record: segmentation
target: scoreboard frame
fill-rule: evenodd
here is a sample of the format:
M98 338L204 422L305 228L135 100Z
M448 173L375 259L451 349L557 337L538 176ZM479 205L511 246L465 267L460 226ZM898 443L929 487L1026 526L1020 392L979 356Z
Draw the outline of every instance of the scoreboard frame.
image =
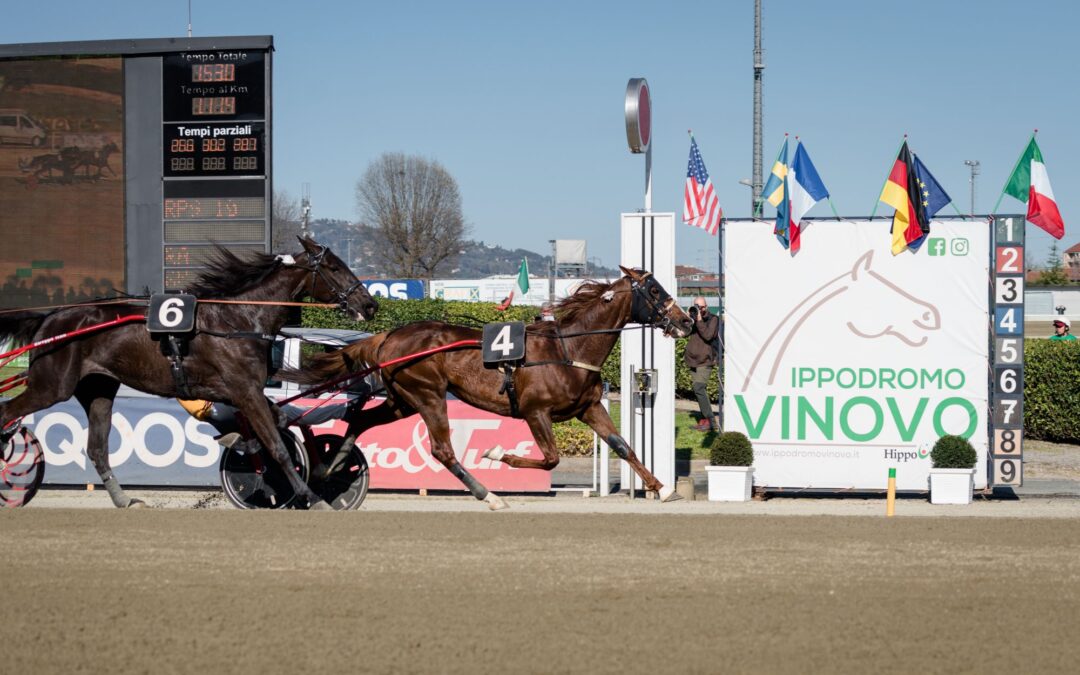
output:
M186 286L201 271L214 243L237 251L254 250L269 251L272 239L272 35L34 43L0 45L0 60L18 60L120 57L123 65L124 291L138 295ZM198 148L188 155L171 151L174 139L192 139ZM190 157L193 171L172 170L171 158ZM230 99L227 105L198 99ZM204 153L201 140L211 139ZM186 160L176 166L187 167Z
M988 486L1018 487L1023 484L1024 343L1025 336L1024 273L1025 215L991 215L992 241L990 267L993 272L991 287L991 328L990 332L992 409L988 419L990 427L990 449Z

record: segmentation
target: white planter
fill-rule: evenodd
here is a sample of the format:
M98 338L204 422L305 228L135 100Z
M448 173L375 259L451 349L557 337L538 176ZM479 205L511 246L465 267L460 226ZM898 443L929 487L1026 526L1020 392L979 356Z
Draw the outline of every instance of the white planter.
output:
M753 483L753 467L729 466L706 466L708 482L708 501L735 501L743 502L751 500Z
M944 469L932 468L930 472L930 491L932 504L970 504L972 500L975 469Z

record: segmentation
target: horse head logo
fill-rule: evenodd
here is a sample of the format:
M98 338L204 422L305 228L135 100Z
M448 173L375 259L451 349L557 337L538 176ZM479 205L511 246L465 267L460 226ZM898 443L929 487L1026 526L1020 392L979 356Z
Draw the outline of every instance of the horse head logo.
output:
M935 306L914 296L872 269L873 252L871 249L857 259L850 272L851 283L848 288L852 307L857 308L886 303L889 307L889 322L883 325L880 320L875 321L864 315L856 314L845 324L852 333L862 338L873 339L891 336L912 347L920 347L927 343L928 332L940 330L941 325L940 312Z
M755 371L761 362L768 364L768 384L773 384L781 362L789 346L803 326L821 307L838 299L844 300L847 311L846 327L852 334L865 339L894 338L911 347L918 348L926 344L929 338L928 333L939 330L941 326L940 312L934 305L907 292L896 283L872 269L873 251L869 250L859 257L850 269L813 290L793 307L778 323L757 353L744 381L742 391L746 390ZM864 309L883 305L889 307L888 320L869 316Z

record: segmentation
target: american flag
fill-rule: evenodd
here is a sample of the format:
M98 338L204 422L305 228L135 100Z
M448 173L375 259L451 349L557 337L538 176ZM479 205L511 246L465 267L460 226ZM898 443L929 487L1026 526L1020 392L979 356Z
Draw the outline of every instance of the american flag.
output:
M687 224L704 229L714 236L718 233L720 220L724 216L695 139L691 138L691 142L685 189L683 219Z

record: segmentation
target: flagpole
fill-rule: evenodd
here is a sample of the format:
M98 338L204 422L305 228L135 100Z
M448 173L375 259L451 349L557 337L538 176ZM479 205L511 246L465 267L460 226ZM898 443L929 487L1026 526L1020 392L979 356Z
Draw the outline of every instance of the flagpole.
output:
M887 183L892 171L893 167L891 165L884 181L883 182L882 187L879 191L879 198L876 200L869 219L873 218L880 202L880 197ZM903 145L907 140L907 136L906 132L903 136L901 143L898 147L894 157L894 166L896 160Z
M991 211L992 215L997 213L997 210L1005 194L1005 189L1013 175L1026 153L1027 145L1030 145L1031 141L1034 140L1038 130L1036 128L1029 139L1029 143L1025 145L1025 149L1018 158L1012 169L1009 173L1005 184L1002 189L998 199L994 207Z
M844 219L840 217L836 209L830 195L827 200L833 213L835 218L839 221L844 220Z
M756 213L752 215L752 218L760 219L762 217L764 201L766 201L766 197L762 194L762 199L758 201ZM786 131L784 135L785 140L778 151L774 160L773 168L779 160L784 148L784 146L788 140L789 135ZM785 193L785 199L788 197ZM770 167L770 174L772 170Z

